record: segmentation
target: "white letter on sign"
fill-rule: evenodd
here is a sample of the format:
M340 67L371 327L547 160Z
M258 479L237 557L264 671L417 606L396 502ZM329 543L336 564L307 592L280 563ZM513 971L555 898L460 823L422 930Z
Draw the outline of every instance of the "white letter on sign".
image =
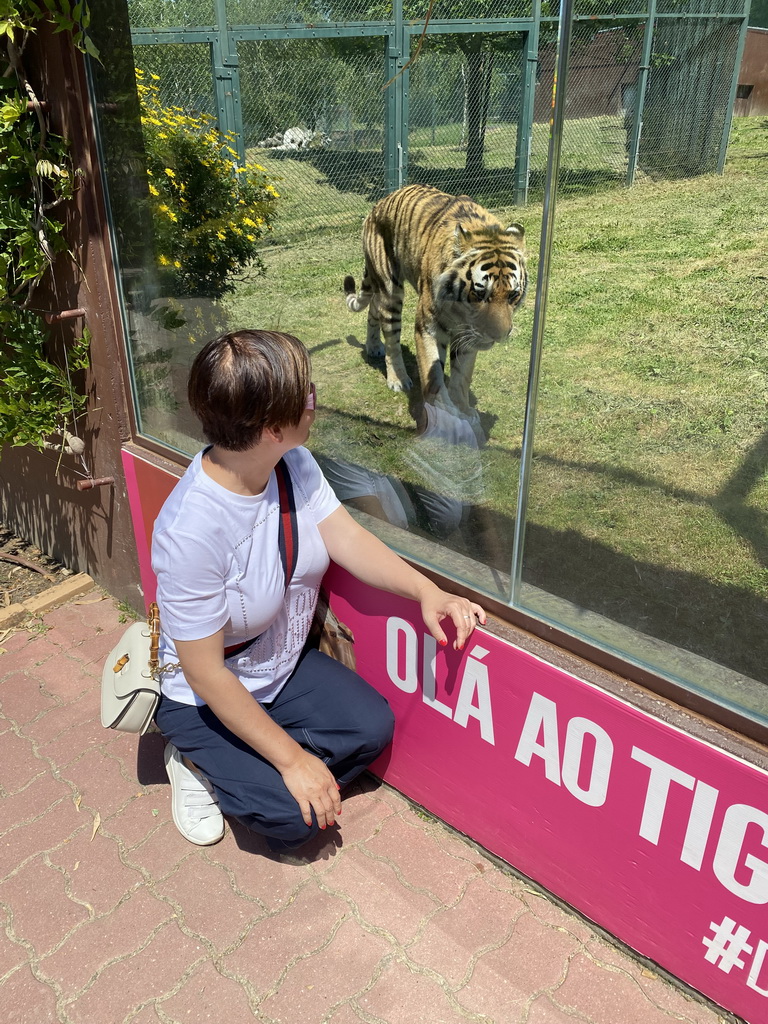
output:
M651 771L639 834L653 844L658 845L660 832L667 801L670 783L674 781L692 791L696 780L685 772L672 766L637 747L633 747L631 757L635 760L647 766Z
M688 825L685 836L683 848L680 859L697 870L701 869L705 850L719 793L717 789L699 780L696 784Z
M418 673L417 669L418 651L418 644L417 635L412 625L407 621L397 617L392 617L387 620L387 670L389 677L394 684L404 692L409 693L414 693L418 686ZM405 640L404 675L400 677L398 670L401 633Z
M490 698L489 678L487 668L479 661L490 652L476 645L467 659L461 683L459 695L454 715L454 722L465 727L470 716L479 720L482 740L494 745L494 732ZM477 692L478 705L472 704L472 698Z
M569 791L585 804L596 807L605 804L613 753L613 744L607 733L600 727L585 718L575 717L568 724L562 766L562 780ZM579 785L579 774L585 733L595 738L595 749L589 783L586 789Z
M747 854L742 863L752 871L750 881L745 884L736 880L735 873L740 861L748 826L754 823L762 829L762 846L768 850L768 814L745 804L736 804L729 807L725 815L719 840L713 863L714 873L723 885L732 893L751 903L758 904L768 903L768 862L759 859L752 854Z
M759 987L758 981L760 974L768 949L768 942L760 940L757 946L752 964L747 981L747 985L763 996L768 996L768 988Z
M558 737L557 712L556 703L534 692L515 755L515 759L529 767L533 755L544 758L545 774L548 780L560 786L560 767ZM539 732L543 732L543 743L538 743Z

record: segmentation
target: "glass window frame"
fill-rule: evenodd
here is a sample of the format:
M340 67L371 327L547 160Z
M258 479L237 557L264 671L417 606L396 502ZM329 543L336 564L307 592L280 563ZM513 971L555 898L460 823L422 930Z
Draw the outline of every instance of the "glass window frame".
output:
M735 704L668 672L659 672L642 660L595 642L594 638L563 626L556 617L532 612L523 598L523 562L540 365L549 281L549 258L553 236L565 88L567 76L568 34L573 18L573 0L563 0L560 25L561 64L550 138L541 238L539 272L536 287L533 335L526 400L522 450L514 531L509 603L490 592L434 567L429 558L417 558L397 542L397 529L360 515L390 546L441 584L480 600L500 623L508 623L615 675L638 684L651 692L715 721L740 734L764 743L768 741L768 723ZM129 421L135 444L183 468L191 461L190 455L141 431L134 367L126 344L124 348L124 369L131 386L127 404ZM106 205L112 254L118 284L116 289L124 338L129 335L120 276L120 254L117 248L105 181ZM96 130L97 145L101 150L101 133ZM90 74L91 102L96 103Z

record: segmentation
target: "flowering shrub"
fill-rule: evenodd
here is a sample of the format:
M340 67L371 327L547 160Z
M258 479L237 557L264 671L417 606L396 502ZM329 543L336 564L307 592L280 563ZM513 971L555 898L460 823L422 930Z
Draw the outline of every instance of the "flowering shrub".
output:
M166 107L161 103L158 86L159 76L136 69L141 110L158 266L163 283L171 295L203 295L217 299L233 288L232 274L248 266L260 273L265 271L258 254L257 242L271 227L279 195L270 176L261 165L237 166L231 135L221 135L209 114L187 114L181 107Z

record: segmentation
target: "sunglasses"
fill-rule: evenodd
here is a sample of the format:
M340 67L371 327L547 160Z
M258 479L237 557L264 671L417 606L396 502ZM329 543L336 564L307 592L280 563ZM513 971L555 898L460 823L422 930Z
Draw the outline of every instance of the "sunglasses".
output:
M316 410L316 387L313 381L310 385L310 390L306 400L305 410Z

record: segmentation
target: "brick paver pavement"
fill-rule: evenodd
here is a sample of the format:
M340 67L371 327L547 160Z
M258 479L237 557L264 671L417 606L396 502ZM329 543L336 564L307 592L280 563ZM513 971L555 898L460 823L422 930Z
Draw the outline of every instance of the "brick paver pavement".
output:
M99 723L100 663L125 627L115 602L96 589L44 614L38 628L6 635L0 660L0 982L4 1024L180 1024L188 1022L291 1024L630 1024L718 1024L726 1015L687 994L600 937L586 922L481 853L476 847L414 808L394 791L366 776L344 796L343 827L329 831L297 857L270 856L262 842L235 824L214 847L198 848L184 841L173 826L159 734L137 737L104 730Z

